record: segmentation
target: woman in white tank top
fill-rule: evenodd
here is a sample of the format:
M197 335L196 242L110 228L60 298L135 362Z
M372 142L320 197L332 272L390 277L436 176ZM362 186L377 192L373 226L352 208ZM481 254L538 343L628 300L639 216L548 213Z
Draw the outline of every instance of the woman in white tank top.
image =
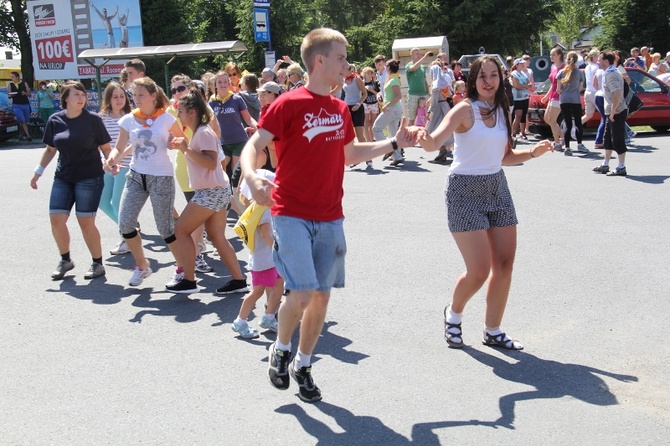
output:
M490 283L487 289L485 324L483 344L517 350L524 348L518 341L510 339L500 328L511 284L511 277L516 248L516 216L513 203L501 165L515 165L540 156L553 148L549 140L541 141L529 150L513 150L508 100L502 82L502 70L494 57L483 56L472 63L467 88L467 98L453 108L434 132L418 140L426 151L436 151L448 137L455 133L454 161L451 166L446 193L447 210L450 229L466 265L466 271L458 278L450 305L445 308L445 339L451 348L464 347L461 328L462 313L468 301L483 285L490 274ZM411 127L408 131L421 131Z

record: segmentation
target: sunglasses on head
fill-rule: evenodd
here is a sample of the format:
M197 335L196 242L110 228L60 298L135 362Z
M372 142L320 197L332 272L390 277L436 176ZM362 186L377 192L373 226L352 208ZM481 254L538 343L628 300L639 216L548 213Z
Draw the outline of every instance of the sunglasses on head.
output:
M173 95L184 91L188 88L182 84L181 86L174 88L171 89L171 92Z

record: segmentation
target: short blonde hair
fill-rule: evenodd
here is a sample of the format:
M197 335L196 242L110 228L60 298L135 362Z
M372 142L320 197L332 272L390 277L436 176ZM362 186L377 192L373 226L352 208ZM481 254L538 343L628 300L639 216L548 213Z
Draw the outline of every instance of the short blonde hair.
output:
M301 58L308 72L313 71L315 57L318 55L328 56L331 50L333 41L348 46L348 41L341 32L328 28L318 28L309 32L303 39L300 49Z

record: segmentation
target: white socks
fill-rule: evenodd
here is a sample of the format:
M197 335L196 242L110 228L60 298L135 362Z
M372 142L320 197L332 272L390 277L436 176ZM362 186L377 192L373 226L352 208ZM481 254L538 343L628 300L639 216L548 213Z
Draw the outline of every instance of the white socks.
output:
M462 321L462 313L456 313L452 311L451 306L450 306L447 312L447 322L451 324L460 324Z
M295 369L299 369L303 367L310 367L311 363L311 355L307 355L298 350L295 360Z

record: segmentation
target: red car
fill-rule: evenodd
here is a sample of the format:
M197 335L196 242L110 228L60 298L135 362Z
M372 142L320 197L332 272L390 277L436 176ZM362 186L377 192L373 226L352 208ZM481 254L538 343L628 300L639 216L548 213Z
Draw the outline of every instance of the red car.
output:
M19 125L15 118L15 117L11 109L0 110L0 142L6 141L19 135Z
M670 128L670 103L669 86L655 77L640 69L634 68L626 68L627 72L631 79L630 87L644 103L643 107L627 119L627 123L631 126L649 126L659 132L667 132ZM541 99L551 87L548 79L536 90L535 94L531 95L529 103L528 118L531 124L529 130L550 138L551 132L549 125L544 122L544 115L546 104L541 103ZM600 114L596 111L591 119L585 124L585 128L597 128L600 122ZM563 118L560 114L557 121L563 127ZM584 105L584 100L582 95L582 108Z

